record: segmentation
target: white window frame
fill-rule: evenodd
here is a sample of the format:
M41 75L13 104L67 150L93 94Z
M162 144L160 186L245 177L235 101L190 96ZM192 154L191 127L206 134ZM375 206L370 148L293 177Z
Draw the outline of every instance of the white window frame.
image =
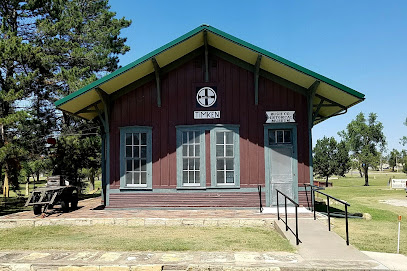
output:
M220 127L216 126L210 130L210 144L211 178L211 186L219 188L221 187L230 188L240 188L240 143L239 126L226 126L228 125ZM233 161L234 167L234 183L217 183L217 168L216 145L216 132L232 132L233 136L233 151L234 157L233 156L234 163Z
M206 179L205 144L205 130L199 127L195 126L176 126L177 148L177 189L201 189L206 187ZM184 157L183 152L183 140L182 142L184 132L188 133L189 132L197 132L199 137L198 141L200 148L200 153L199 157L200 161L199 177L200 178L199 183L183 183L183 161Z
M120 189L152 189L152 128L144 126L132 126L130 127L120 127L120 185ZM126 157L126 134L129 133L146 133L146 184L132 184L130 185L126 184L126 164L128 159Z

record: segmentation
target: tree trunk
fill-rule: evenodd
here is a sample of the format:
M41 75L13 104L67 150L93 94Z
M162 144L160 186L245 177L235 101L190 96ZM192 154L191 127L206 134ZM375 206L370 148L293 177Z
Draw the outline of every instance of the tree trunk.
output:
M367 164L364 168L365 179L365 183L364 186L369 186L368 179L368 168Z
M91 171L89 180L90 182L90 187L89 191L93 191L95 188L95 176L93 175L96 175L92 172Z
M26 188L25 195L28 196L29 194L29 177L28 175L26 182Z
M328 187L328 176L326 176L326 187Z
M37 170L36 175L37 183L39 183L40 179L39 181L40 176L40 172L38 171Z
M3 193L3 196L6 198L10 197L9 196L9 181L7 171L7 169L4 174L5 174L4 177Z

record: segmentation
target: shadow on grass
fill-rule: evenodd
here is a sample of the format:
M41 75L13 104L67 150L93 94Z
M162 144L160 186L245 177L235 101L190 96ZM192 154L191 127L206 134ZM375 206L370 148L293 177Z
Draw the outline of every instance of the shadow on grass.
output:
M331 217L341 218L345 218L345 211L341 209L339 209L330 205L329 208L329 212ZM328 213L327 210L327 205L325 202L319 201L315 201L315 209L316 211L325 215L329 214ZM349 213L348 211L348 218L357 218L361 219L363 218L363 214L361 213Z

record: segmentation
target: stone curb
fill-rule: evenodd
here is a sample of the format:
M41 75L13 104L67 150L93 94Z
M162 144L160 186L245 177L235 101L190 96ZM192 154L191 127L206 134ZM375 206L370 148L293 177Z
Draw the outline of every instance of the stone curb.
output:
M6 229L20 227L27 227L50 226L56 225L71 226L81 226L104 225L131 226L164 226L169 227L178 226L201 227L272 227L276 218L242 218L238 219L234 218L73 218L51 219L0 219L0 229Z
M46 264L42 265L34 264L4 264L0 263L0 271L75 271L167 271L223 271L288 271L292 270L297 271L318 271L327 270L325 271L333 270L331 271L345 270L349 271L354 270L370 270L374 271L389 270L387 269L368 269L352 268L322 267L309 267L305 266L301 267L290 267L282 266L284 267L274 266L250 266L228 265L197 264L190 264L186 266L180 266L174 265L170 266L164 265L89 265L52 265Z

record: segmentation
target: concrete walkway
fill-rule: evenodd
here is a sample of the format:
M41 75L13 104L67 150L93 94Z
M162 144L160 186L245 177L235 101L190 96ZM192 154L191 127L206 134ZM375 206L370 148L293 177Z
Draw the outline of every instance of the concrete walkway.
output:
M285 225L282 220L275 221L276 229L282 233L298 250L298 254L310 265L315 269L332 270L338 269L343 270L355 269L374 270L380 269L387 270L407 270L407 257L403 255L384 253L373 253L367 252L363 253L351 245L347 246L345 240L332 231L328 231L328 226L324 223L318 220L308 219L303 218L298 220L299 228L299 238L301 242L297 247L295 236L289 231L285 231ZM295 219L290 218L287 224L295 231Z

